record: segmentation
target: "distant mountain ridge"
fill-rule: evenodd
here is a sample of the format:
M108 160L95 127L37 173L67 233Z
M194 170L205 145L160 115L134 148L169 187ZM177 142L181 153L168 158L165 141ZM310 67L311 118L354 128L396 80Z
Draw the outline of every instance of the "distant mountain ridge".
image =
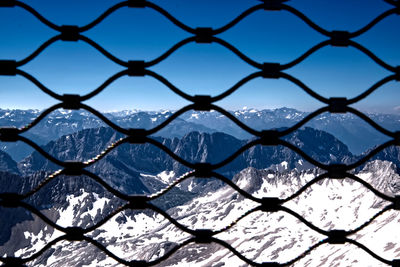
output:
M52 113L23 135L31 139L40 145L44 145L53 140L56 140L62 136L80 131L84 129L97 128L105 126L104 122L89 112L82 111L60 110L53 111ZM173 114L170 112L157 112L123 111L117 112L105 113L106 117L118 125L125 128L153 128ZM4 110L0 109L0 126L10 126L21 127L27 125L39 116L40 111L36 110ZM181 137L188 132L195 130L203 132L211 132L215 131L202 125L184 121L178 118L169 125L156 134L168 137ZM11 143L0 143L0 149L10 154L15 160L19 161L29 155L34 150L23 142Z
M156 175L164 171L173 172L177 177L191 170L177 162L165 152L151 144L124 144L112 150L109 154L89 168L102 177L113 177L111 183L117 186L122 186L120 181L126 181L133 177L143 180L142 174ZM218 163L226 159L251 140L240 140L227 134L218 132L213 134L192 132L179 139L175 138L171 139L159 137L152 137L157 141L186 161L194 163L201 162ZM43 149L53 156L61 160L85 161L95 157L111 144L123 136L110 128L87 129L70 135L64 136L43 146ZM306 162L296 153L290 149L282 146L263 146L259 145L250 148L242 153L230 163L216 171L230 177L246 167L267 168L285 162L285 169L305 169L311 165ZM345 145L330 134L310 128L305 128L288 135L285 139L318 161L326 163L343 163L351 160L353 156ZM35 151L28 157L18 163L19 171L26 176L39 171L54 171L61 168L44 158L40 153Z
M345 143L354 154L360 154L376 145L384 142L389 139L375 130L362 120L351 114L334 114L324 113L306 124L305 126L310 127L328 132ZM47 144L50 140L55 140L65 135L89 128L97 128L105 125L100 119L85 111L74 111L56 110L47 116L41 122L26 133L24 135L41 145ZM219 132L224 132L240 139L248 139L252 137L227 118L219 113L214 111L209 112L189 111L174 120L166 127L154 135L167 138L182 137L189 132L195 131L208 133ZM267 110L246 109L229 112L247 125L256 129L268 129L293 126L310 113L288 108L279 108L281 109ZM154 128L171 116L174 111L145 112L133 111L105 112L105 116L118 125L125 128ZM0 109L0 126L13 126L20 127L28 124L41 113L37 110L8 110ZM10 154L15 160L19 161L29 155L33 150L28 146L20 142L15 143L0 143L0 149ZM372 114L366 114L377 123L390 130L400 129L400 115L390 114Z

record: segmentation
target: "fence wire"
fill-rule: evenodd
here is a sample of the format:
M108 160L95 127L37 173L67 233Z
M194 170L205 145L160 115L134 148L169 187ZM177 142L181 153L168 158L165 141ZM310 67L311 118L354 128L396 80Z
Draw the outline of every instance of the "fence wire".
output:
M400 131L389 131L376 123L363 113L349 106L367 97L380 87L391 81L400 81L400 66L392 66L352 39L365 33L387 17L400 14L400 1L392 0L384 0L393 7L382 13L361 29L353 32L343 31L329 31L319 26L298 10L286 4L287 0L266 0L248 9L223 27L218 28L190 27L177 19L158 5L145 0L130 0L121 2L111 7L91 23L83 26L73 25L57 25L48 20L30 6L20 1L1 0L0 8L21 8L30 13L46 26L59 33L45 42L31 54L21 60L0 60L0 75L21 76L35 84L39 89L60 102L43 111L38 117L29 124L21 128L9 127L0 127L0 142L14 142L21 141L29 145L49 160L63 168L47 176L36 188L24 194L8 193L0 193L0 207L13 208L22 207L41 218L48 225L65 234L51 241L30 257L0 257L3 266L22 266L36 259L57 243L64 240L90 243L118 262L127 266L151 266L161 263L183 247L193 243L216 243L226 248L246 263L255 266L288 266L298 261L323 244L351 244L360 248L382 263L392 266L400 267L400 259L384 259L362 244L349 238L389 210L400 210L400 195L390 196L379 191L365 181L349 172L365 163L375 155L389 146L400 146ZM273 146L282 145L292 150L314 165L326 171L313 179L292 195L284 199L272 197L258 198L243 190L229 179L214 171L229 163L246 150L256 145ZM163 54L151 61L137 60L124 61L115 56L82 33L95 27L111 14L123 7L134 8L150 8L160 13L177 26L192 36L177 43ZM257 130L250 127L225 110L214 103L232 94L246 83L260 77L267 79L286 79L299 87L312 97L326 105L310 114L292 127L284 130ZM218 36L258 10L275 11L286 11L298 17L311 28L327 38L314 46L294 60L283 64L271 62L257 62L235 47ZM292 260L281 263L267 261L259 263L247 258L226 242L213 236L233 227L237 222L256 211L269 213L276 212L284 212L294 217L316 232L326 237ZM83 103L101 93L106 87L123 76L149 76L161 82L173 92L192 103L177 111L165 121L151 129L123 128L107 119L102 113ZM164 77L148 69L164 60L176 51L189 43L219 44L232 52L245 62L255 68L255 72L242 79L219 95L190 95L175 86ZM352 164L324 164L315 160L300 149L282 139L314 118L325 112L334 113L352 113L386 136L390 137L390 140L374 149L367 155ZM161 143L149 137L164 128L179 116L189 110L204 111L215 110L228 118L242 129L253 135L255 139L242 147L229 157L219 163L189 162L175 154ZM377 196L391 203L385 207L363 224L349 231L338 229L327 231L314 225L292 210L281 205L298 196L314 184L324 179L346 179L351 179L363 185ZM162 196L179 184L192 177L205 178L213 177L228 185L244 197L256 202L258 206L245 213L236 220L224 228L216 230L208 229L193 229L181 224L168 213L149 202ZM102 84L86 95L68 94L60 95L44 85L33 76L19 68L31 61L52 44L59 41L64 42L72 42L83 41L97 50L107 58L125 69L113 75ZM123 143L136 144L150 143L162 150L174 159L192 170L153 195L127 195L113 188L100 177L86 169ZM326 46L353 47L372 59L375 63L391 73L354 98L336 97L326 98L320 95L297 78L284 72L300 63L312 54ZM113 129L125 135L97 156L84 162L62 161L49 154L33 141L21 135L34 127L50 113L60 108L71 110L84 109L96 116ZM192 237L168 251L161 257L152 261L133 260L128 261L115 255L99 242L85 235L100 227L113 217L125 210L144 210L149 209L163 216L179 229L191 235ZM96 224L88 228L72 227L63 227L55 223L34 207L23 200L33 195L47 184L61 175L74 176L84 175L94 180L115 196L125 201L124 205L116 209Z

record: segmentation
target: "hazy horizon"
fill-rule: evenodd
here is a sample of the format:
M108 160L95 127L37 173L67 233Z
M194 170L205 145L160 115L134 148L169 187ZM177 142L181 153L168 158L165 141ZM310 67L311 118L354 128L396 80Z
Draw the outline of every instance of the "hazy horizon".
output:
M255 111L273 111L283 109L293 109L300 112L309 113L315 111L315 109L303 110L292 107L283 106L279 107L275 107L267 108L269 107L261 108L251 107L247 106L243 106L243 107L235 109L225 109L228 111L257 110ZM97 111L104 113L113 113L129 111L130 112L150 112L161 113L167 111L171 112L175 112L180 109L154 109L150 110L142 109L124 109L102 110L101 109ZM361 112L369 114L379 114L386 115L384 114L393 115L400 115L400 107L399 107L391 112L369 110L363 109L359 109ZM9 111L14 111L18 110L25 111L36 111L40 113L46 110L47 108L42 109L38 108L1 108L0 106L0 110ZM80 111L84 111L90 113L90 112L83 109L77 110L71 110L57 109L60 110L64 110L64 112ZM190 110L193 112L208 112L206 111L200 111ZM212 110L209 112L217 112L219 111ZM349 114L351 113L346 113Z

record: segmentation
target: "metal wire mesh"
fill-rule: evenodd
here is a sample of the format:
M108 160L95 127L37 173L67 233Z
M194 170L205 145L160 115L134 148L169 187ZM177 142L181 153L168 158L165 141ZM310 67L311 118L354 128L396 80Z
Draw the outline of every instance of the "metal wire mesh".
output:
M364 27L354 32L342 31L328 31L316 24L305 15L282 0L266 0L246 10L232 21L220 28L192 28L181 22L159 6L146 0L130 0L121 2L111 7L95 20L85 26L69 25L57 25L48 20L27 4L12 0L2 0L0 7L19 7L32 14L41 22L59 33L43 44L31 54L22 60L0 60L0 75L21 76L32 82L42 91L60 102L48 108L29 124L21 128L7 127L0 127L0 141L7 142L21 141L29 145L49 160L63 168L46 177L40 185L26 194L0 193L0 206L10 208L22 207L36 215L46 223L65 234L48 243L39 251L27 258L13 257L1 257L0 261L6 266L21 266L36 259L52 246L63 240L80 242L85 241L93 245L110 257L127 266L153 266L165 260L181 248L191 243L216 243L226 248L246 263L256 266L286 266L295 263L324 243L339 244L350 243L360 248L381 262L393 266L400 266L400 259L384 259L363 245L348 237L364 228L379 216L390 210L400 210L400 196L391 197L380 192L368 183L350 172L387 147L400 145L400 132L387 130L376 123L363 113L349 106L365 98L380 87L391 81L400 81L400 67L387 64L372 52L352 39L366 32L383 19L396 14L400 14L400 1L384 0L393 7L378 16ZM281 145L293 150L314 165L326 171L306 184L294 194L286 199L272 198L258 198L241 189L233 181L214 171L229 163L246 150L256 145L273 146ZM269 79L285 79L293 83L310 95L326 105L310 114L292 127L281 131L268 129L256 130L244 124L230 113L213 103L232 94L246 83L258 77ZM288 63L256 62L227 42L216 36L227 31L246 17L259 10L274 11L286 11L296 16L313 29L328 38L314 46L299 57ZM150 8L160 13L178 27L192 35L177 43L156 59L149 61L137 60L125 61L118 58L87 37L82 34L96 26L112 13L123 7L136 8ZM269 262L257 263L247 258L223 240L218 239L213 236L229 229L240 220L256 211L269 212L284 212L293 216L310 228L326 237L292 260L283 263ZM218 44L231 51L258 71L247 76L219 95L190 95L175 86L164 77L148 69L164 60L180 48L192 42L199 43ZM98 111L83 103L99 94L113 82L124 76L149 76L161 82L173 92L192 103L177 111L160 125L151 129L125 129L115 124ZM245 197L257 203L257 207L247 212L228 226L220 230L202 229L191 229L181 224L163 210L150 203L190 177L208 178L213 177L220 180ZM165 127L179 116L190 110L205 111L216 110L256 138L242 147L229 157L216 164L197 162L189 162L175 154L161 143L149 137ZM315 160L300 149L281 138L304 126L308 121L325 112L336 113L352 113L391 139L374 149L367 155L352 164L324 164ZM363 185L377 196L391 203L363 224L349 231L337 229L326 231L305 220L302 216L282 205L303 193L307 188L324 179L343 179L349 178ZM125 68L112 76L97 88L85 95L66 94L60 95L45 86L33 76L19 68L32 60L48 47L57 41L70 42L83 41L97 50L107 58ZM101 178L86 169L123 143L138 144L149 143L161 149L175 160L193 170L179 178L157 194L151 195L127 195L114 189ZM368 56L377 64L391 73L354 98L335 97L327 98L321 96L298 79L284 72L300 63L307 57L326 46L353 47ZM179 229L190 234L191 238L173 248L160 258L149 262L137 260L127 261L115 255L99 242L85 235L103 225L115 215L127 209L136 210L150 209L163 216ZM49 154L38 145L21 134L34 127L51 112L60 108L72 110L83 109L92 113L113 129L125 135L93 159L83 162L62 161ZM99 183L108 191L126 203L94 225L88 228L72 227L63 227L55 223L34 207L24 201L60 175L77 176L84 175Z

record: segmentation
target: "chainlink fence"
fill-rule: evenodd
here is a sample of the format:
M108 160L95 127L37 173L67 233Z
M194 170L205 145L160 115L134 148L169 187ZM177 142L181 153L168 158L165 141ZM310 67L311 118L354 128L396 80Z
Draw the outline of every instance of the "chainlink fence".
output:
M400 210L400 195L392 197L377 190L371 185L350 172L365 163L375 155L387 147L400 145L400 131L390 131L380 126L363 113L349 106L367 97L378 88L391 81L400 81L400 67L389 65L365 47L352 40L368 31L376 24L387 17L400 14L400 1L384 0L393 7L378 16L364 27L354 32L342 31L328 31L316 24L304 14L287 4L285 0L266 0L246 10L233 20L221 28L189 27L156 4L143 0L130 0L121 2L111 7L95 20L85 26L69 25L57 25L48 20L27 4L12 0L1 0L0 8L22 8L37 18L42 23L59 33L46 41L34 52L22 60L0 60L0 75L21 76L30 81L41 90L60 102L43 111L39 116L28 125L20 128L10 127L0 127L0 142L14 142L21 141L29 145L50 161L63 168L46 177L39 186L25 194L7 193L0 193L0 206L8 208L21 207L38 216L48 225L65 234L51 241L30 257L1 257L2 266L22 266L38 258L55 244L64 240L78 242L85 241L93 245L118 262L128 266L151 266L161 263L183 247L192 243L216 243L226 248L246 263L255 266L288 266L298 261L323 244L339 244L350 243L360 248L381 262L394 267L400 267L400 259L385 259L350 237L368 225L379 216L390 210ZM241 189L228 178L214 171L229 163L246 150L256 145L271 146L281 145L293 150L309 162L326 171L305 185L293 195L284 199L272 197L258 198ZM286 79L299 87L312 97L326 105L311 113L301 121L289 128L281 131L268 129L256 130L244 124L233 115L214 103L232 94L247 82L260 77L267 79ZM259 10L274 11L286 11L296 16L326 39L289 63L256 62L229 43L217 36L227 31L246 17ZM124 7L141 9L150 8L162 14L176 26L189 33L191 37L181 40L159 57L151 61L137 60L123 61L83 34L83 33L95 27L116 10ZM326 237L292 260L283 263L271 262L266 259L262 264L247 258L226 242L213 236L227 230L243 218L256 211L271 213L280 211L290 214L310 228ZM181 224L167 213L150 202L166 193L178 184L191 177L219 179L245 197L257 203L257 207L247 212L231 224L220 230L204 229L191 229ZM110 84L123 76L149 76L161 82L173 92L192 103L177 111L165 121L151 129L122 128L105 117L102 113L83 103L99 94ZM189 43L218 44L231 51L256 70L219 95L189 95L149 68L160 63L176 51ZM219 163L189 162L175 154L161 143L149 137L165 127L182 114L190 110L203 111L216 110L256 138L242 147L229 157ZM281 205L303 193L307 188L324 179L343 179L348 178L361 184L384 200L391 202L365 223L349 231L338 229L327 231L314 225L295 212ZM359 117L378 131L389 137L390 140L378 146L363 158L352 164L324 164L315 160L300 149L282 138L298 129L314 118L325 112L336 113L351 113ZM52 44L59 41L64 42L74 42L81 41L87 43L110 60L125 68L112 76L97 88L85 95L71 94L57 94L28 73L18 68L31 61ZM151 195L127 195L111 187L102 178L85 169L100 160L111 151L123 143L136 144L150 143L162 150L178 162L188 167L192 170L169 185L159 193ZM353 47L368 56L377 64L391 73L354 98L337 97L325 98L294 77L284 72L300 63L312 54L326 46ZM60 108L71 110L83 109L95 115L112 128L125 136L107 148L98 156L85 162L61 161L48 153L35 143L21 134L31 129L50 113ZM99 242L86 235L103 225L115 215L127 209L136 210L149 209L163 216L179 229L190 234L191 238L171 249L158 259L151 261L134 260L128 261L115 255ZM34 207L24 201L51 181L61 175L76 176L84 175L99 183L107 190L126 203L89 228L59 226Z

